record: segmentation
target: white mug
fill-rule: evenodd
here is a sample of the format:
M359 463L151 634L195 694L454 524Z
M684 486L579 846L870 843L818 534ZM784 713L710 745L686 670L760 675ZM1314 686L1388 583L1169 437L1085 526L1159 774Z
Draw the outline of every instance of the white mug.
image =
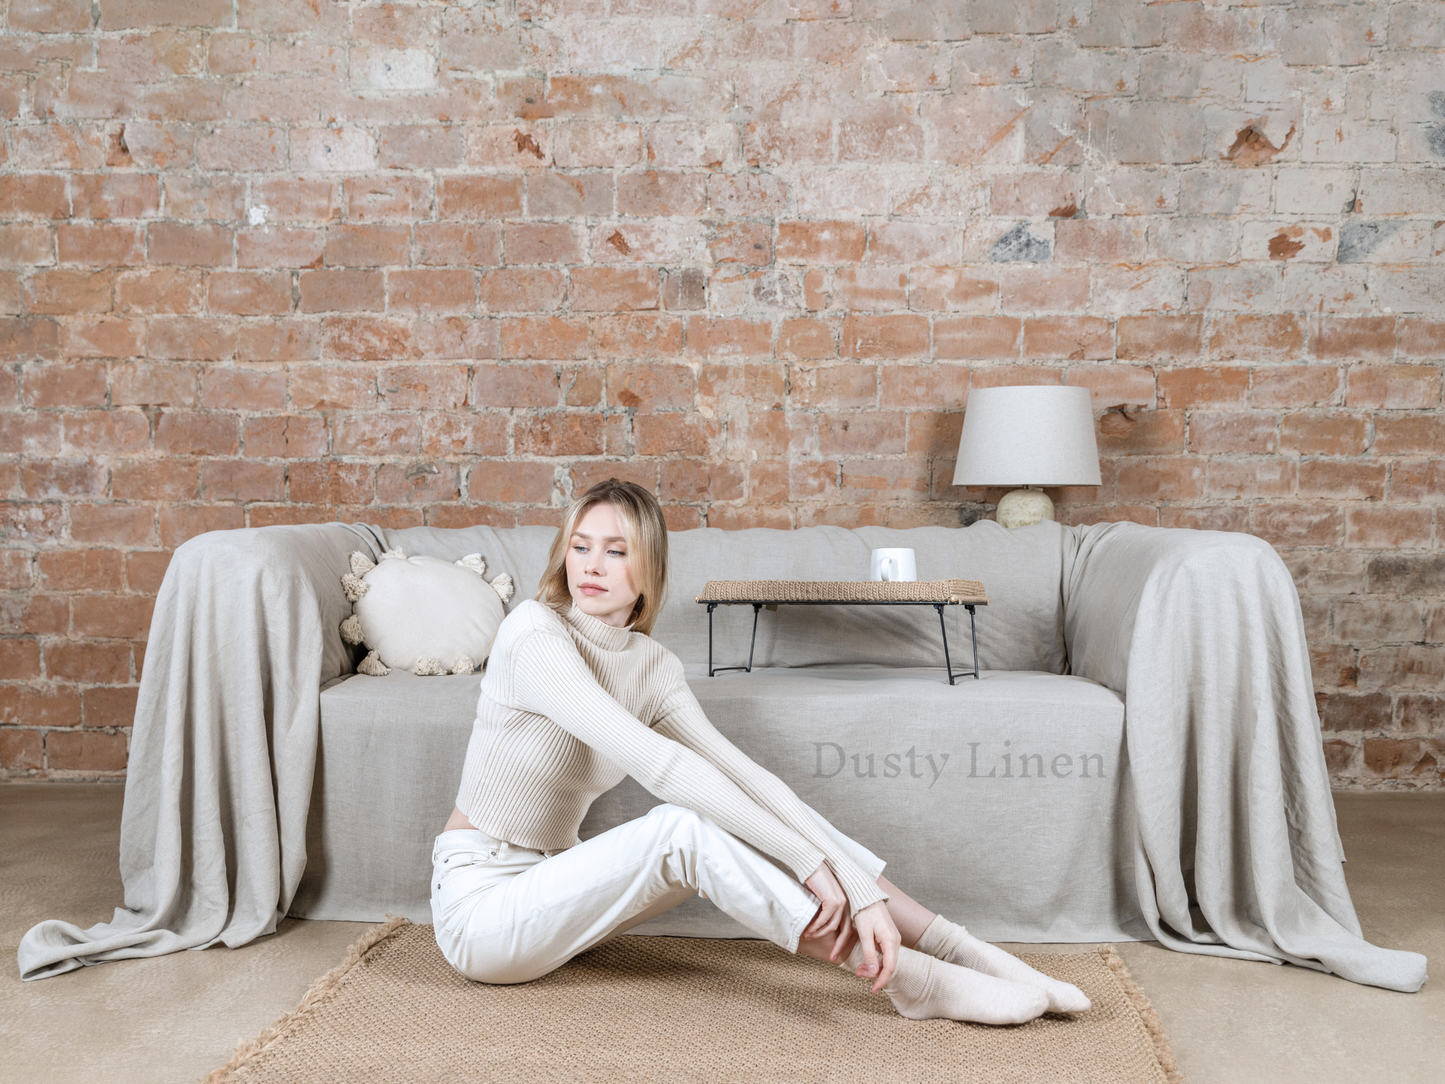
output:
M874 581L917 581L917 575L914 549L909 548L881 548L871 550L870 579Z

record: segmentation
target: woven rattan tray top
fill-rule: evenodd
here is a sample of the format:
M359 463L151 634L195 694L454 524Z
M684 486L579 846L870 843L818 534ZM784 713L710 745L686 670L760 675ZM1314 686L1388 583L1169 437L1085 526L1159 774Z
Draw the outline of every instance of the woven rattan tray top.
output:
M694 600L699 603L890 603L906 602L965 605L988 605L988 599L982 582L963 579L949 579L937 581L802 581L778 580L744 581L708 581Z

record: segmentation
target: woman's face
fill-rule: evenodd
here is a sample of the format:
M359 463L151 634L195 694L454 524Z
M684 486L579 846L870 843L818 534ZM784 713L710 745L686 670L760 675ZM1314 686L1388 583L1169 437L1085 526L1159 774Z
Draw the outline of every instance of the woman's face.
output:
M639 595L631 577L629 548L615 506L604 502L593 505L579 520L569 542L565 566L570 594L582 611L616 627L623 627L630 623L633 608Z

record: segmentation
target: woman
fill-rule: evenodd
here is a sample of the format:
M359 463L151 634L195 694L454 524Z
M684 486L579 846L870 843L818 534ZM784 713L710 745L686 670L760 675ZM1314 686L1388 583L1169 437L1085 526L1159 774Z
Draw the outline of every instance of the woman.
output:
M488 662L456 806L435 846L432 906L438 945L460 974L487 983L521 983L546 974L584 950L700 894L755 933L790 951L841 964L886 992L900 1013L913 1019L944 1018L999 1024L1026 1022L1046 1011L1084 1011L1090 1002L1076 987L1050 979L918 904L880 875L884 862L831 827L777 778L751 761L710 724L687 684L679 658L647 635L661 610L667 575L667 532L661 509L649 491L611 478L594 486L571 505L553 546L537 598L523 602L503 621ZM583 843L576 831L592 801L629 774L667 804Z

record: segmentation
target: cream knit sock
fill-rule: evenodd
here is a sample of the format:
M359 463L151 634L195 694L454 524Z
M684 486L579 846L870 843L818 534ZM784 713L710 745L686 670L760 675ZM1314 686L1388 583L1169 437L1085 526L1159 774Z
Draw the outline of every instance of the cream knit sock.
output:
M1057 1012L1082 1012L1091 1009L1091 1002L1078 987L1046 976L1007 952L969 934L965 928L938 915L915 944L917 952L992 976L1037 987L1047 995L1049 1010Z
M1037 987L994 977L948 963L906 948L900 948L897 969L884 990L901 1016L914 1020L949 1019L995 1025L1022 1023L1040 1016L1048 1007L1046 997ZM861 945L856 944L840 966L854 974L864 961Z

